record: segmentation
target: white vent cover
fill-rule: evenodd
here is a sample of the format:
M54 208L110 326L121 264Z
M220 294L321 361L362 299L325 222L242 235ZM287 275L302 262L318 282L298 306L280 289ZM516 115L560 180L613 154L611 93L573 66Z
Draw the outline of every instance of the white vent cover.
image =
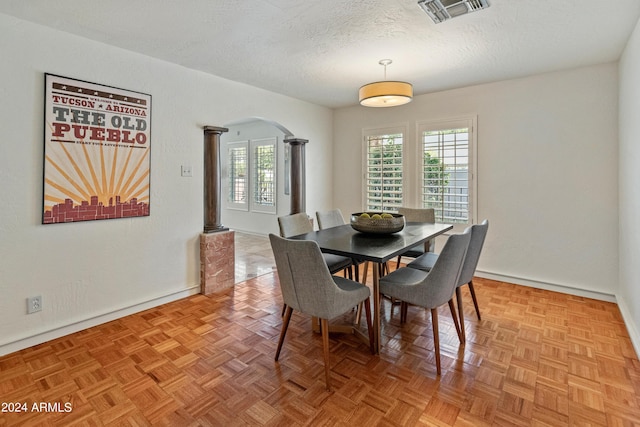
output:
M432 19L436 24L452 18L489 7L488 0L419 0L418 4Z

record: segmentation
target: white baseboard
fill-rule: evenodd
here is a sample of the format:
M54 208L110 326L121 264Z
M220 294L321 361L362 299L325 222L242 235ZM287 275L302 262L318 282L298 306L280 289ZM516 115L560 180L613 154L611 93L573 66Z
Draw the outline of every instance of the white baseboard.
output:
M628 332L637 357L640 358L640 331L638 331L637 327L632 320L631 314L623 298L618 300L618 306L619 308Z
M200 286L196 285L187 289L160 296L125 307L73 322L69 324L51 327L47 329L29 336L5 343L0 344L0 356L2 356L70 334L114 320L167 303L182 299L200 292Z

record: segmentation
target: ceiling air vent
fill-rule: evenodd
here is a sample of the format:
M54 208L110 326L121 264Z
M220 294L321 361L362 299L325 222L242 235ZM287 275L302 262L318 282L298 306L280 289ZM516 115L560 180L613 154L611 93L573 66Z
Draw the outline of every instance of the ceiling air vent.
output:
M418 4L432 19L436 24L452 18L489 7L488 0L419 0Z

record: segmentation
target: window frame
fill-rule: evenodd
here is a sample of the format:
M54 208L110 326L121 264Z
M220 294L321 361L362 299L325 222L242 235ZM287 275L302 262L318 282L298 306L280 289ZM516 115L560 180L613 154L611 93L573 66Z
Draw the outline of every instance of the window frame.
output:
M468 146L468 165L469 169L468 176L468 222L464 223L454 223L454 232L460 232L470 225L477 223L477 178L478 174L477 161L477 115L468 115L470 116L420 121L416 122L416 155L415 170L418 175L418 179L416 191L416 202L418 206L424 207L423 194L424 181L423 160L424 147L423 144L423 133L427 131L441 131L464 128L467 128L469 133Z
M276 137L253 139L249 141L249 169L250 183L249 188L250 208L251 212L277 214L277 200L278 192L277 181L278 183L277 174L278 170L277 165L278 160L277 141ZM272 205L262 204L257 201L255 197L258 184L256 177L257 170L255 165L257 160L256 149L262 147L269 146L273 147L273 167L271 170L273 179L271 180L272 184L272 197L273 201Z
M369 177L369 162L369 139L372 137L380 137L388 135L402 134L402 156L401 154L402 163L401 167L402 181L401 205L406 204L407 194L407 185L405 177L407 170L407 156L408 124L400 124L379 128L371 128L363 129L362 134L362 144L364 156L362 158L362 199L361 203L364 211L379 211L368 208L369 204L369 193L368 189ZM396 206L389 209L384 208L384 201L382 205L384 212L397 212Z
M249 202L251 191L251 175L250 162L249 143L248 139L243 141L235 141L226 143L227 153L228 180L227 197L227 208L235 210L248 211L249 209ZM233 189L233 183L234 177L232 173L233 168L231 163L233 158L231 151L235 148L244 148L246 153L245 158L245 198L244 202L235 202L231 196Z

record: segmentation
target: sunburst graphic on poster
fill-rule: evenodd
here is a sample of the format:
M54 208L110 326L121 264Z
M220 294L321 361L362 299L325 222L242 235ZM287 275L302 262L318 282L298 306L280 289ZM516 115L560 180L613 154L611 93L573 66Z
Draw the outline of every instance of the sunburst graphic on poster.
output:
M46 95L45 102L45 136L43 224L145 216L150 214L150 136L151 96L149 95L49 74L45 74Z

